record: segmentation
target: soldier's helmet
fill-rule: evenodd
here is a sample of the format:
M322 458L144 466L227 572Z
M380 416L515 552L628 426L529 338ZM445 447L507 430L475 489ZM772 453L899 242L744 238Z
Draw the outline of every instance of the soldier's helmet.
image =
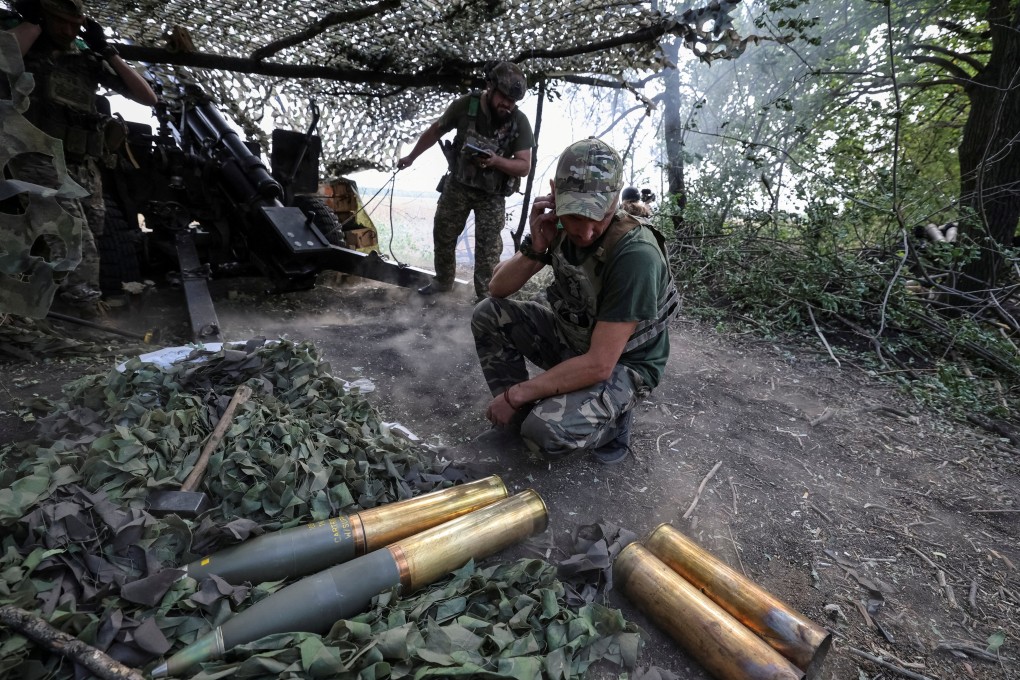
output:
M42 10L48 13L63 17L75 19L83 19L85 16L85 12L83 0L40 0L40 6Z
M497 64L490 73L489 80L502 93L515 101L520 101L525 96L527 85L525 76L521 69L514 63L504 61Z
M621 197L622 201L640 201L641 197L639 191L634 187L628 187L623 190Z
M563 151L559 159L554 182L556 207L556 216L576 215L595 220L604 219L623 186L623 163L616 151L602 140L591 137L572 144Z

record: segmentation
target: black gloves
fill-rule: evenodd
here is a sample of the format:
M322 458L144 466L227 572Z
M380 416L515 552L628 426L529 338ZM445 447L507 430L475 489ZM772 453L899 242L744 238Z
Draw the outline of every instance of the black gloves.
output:
M39 0L17 0L12 3L12 7L22 18L26 22L40 25L42 12Z
M85 20L83 37L85 42L92 51L105 57L109 57L118 53L116 49L108 43L103 27L93 18L90 17Z

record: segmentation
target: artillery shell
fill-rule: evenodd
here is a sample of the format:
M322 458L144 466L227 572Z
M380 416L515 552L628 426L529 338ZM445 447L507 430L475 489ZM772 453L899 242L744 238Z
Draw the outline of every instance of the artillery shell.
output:
M264 534L190 563L185 568L189 576L199 580L213 573L230 583L274 581L318 572L491 504L507 496L506 486L498 476L491 476L484 479L354 513L275 532Z
M544 502L534 490L528 490L376 551L304 578L255 604L172 656L151 672L154 678L180 674L197 664L221 656L230 648L275 633L303 631L325 633L336 621L365 611L374 596L398 585L410 592L428 584L473 559L483 558L546 528L547 512Z

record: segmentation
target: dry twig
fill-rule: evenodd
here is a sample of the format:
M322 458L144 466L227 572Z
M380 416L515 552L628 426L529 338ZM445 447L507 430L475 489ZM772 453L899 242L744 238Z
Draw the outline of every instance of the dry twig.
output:
M896 673L912 680L932 680L931 678L914 672L886 661L878 657L858 649L852 647L848 648L851 653L867 660L885 669Z
M691 505L681 518L688 519L693 512L700 499L702 492L707 484L721 466L723 461L720 459L702 481L699 486Z
M55 628L47 622L34 614L23 609L8 605L0 606L0 621L48 650L61 655L81 665L97 676L106 680L144 680L144 676L138 671L123 665L103 652Z
M827 351L830 357L834 362L838 368L841 368L841 363L834 355L832 349L820 328L814 316L812 306L808 303L807 309L814 328L823 345Z
M740 550L734 538L731 525L730 523L727 523L727 527L729 535L730 540L733 545L739 567L740 566L741 571L745 577L750 578L747 573L742 562L740 555Z
M823 518L827 522L831 524L832 522L831 518L824 512L814 504L809 502L808 507L813 510Z

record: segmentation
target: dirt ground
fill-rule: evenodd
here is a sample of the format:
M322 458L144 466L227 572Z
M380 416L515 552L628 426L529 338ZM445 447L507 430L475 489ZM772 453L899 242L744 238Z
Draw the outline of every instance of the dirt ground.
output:
M604 519L643 536L662 523L671 523L713 554L833 633L834 641L819 678L834 679L914 678L1020 678L1020 513L1017 450L993 434L951 421L925 410L846 361L838 368L824 352L779 346L748 337L726 336L682 316L672 328L672 354L663 384L638 409L632 444L635 455L619 466L603 467L582 457L555 465L537 464L507 452L481 451L471 440L489 427L482 414L488 398L467 327L472 306L468 296L428 300L407 289L333 279L305 292L272 297L261 292L257 281L216 281L213 292L226 340L264 336L313 341L338 377L371 380L376 389L368 396L388 420L400 422L426 442L501 475L512 492L534 487L550 507L550 538L563 551L576 527ZM12 405L37 395L55 397L64 381L110 367L111 358L82 357L2 366L0 434L6 441L29 432ZM184 344L189 337L183 304L174 291L157 291L144 302L115 310L106 322L132 332L158 327L163 344ZM692 679L709 677L696 661L616 590L609 600L648 633L640 663ZM618 669L602 666L588 673L593 678L617 677ZM893 668L865 659L862 653L883 659Z

